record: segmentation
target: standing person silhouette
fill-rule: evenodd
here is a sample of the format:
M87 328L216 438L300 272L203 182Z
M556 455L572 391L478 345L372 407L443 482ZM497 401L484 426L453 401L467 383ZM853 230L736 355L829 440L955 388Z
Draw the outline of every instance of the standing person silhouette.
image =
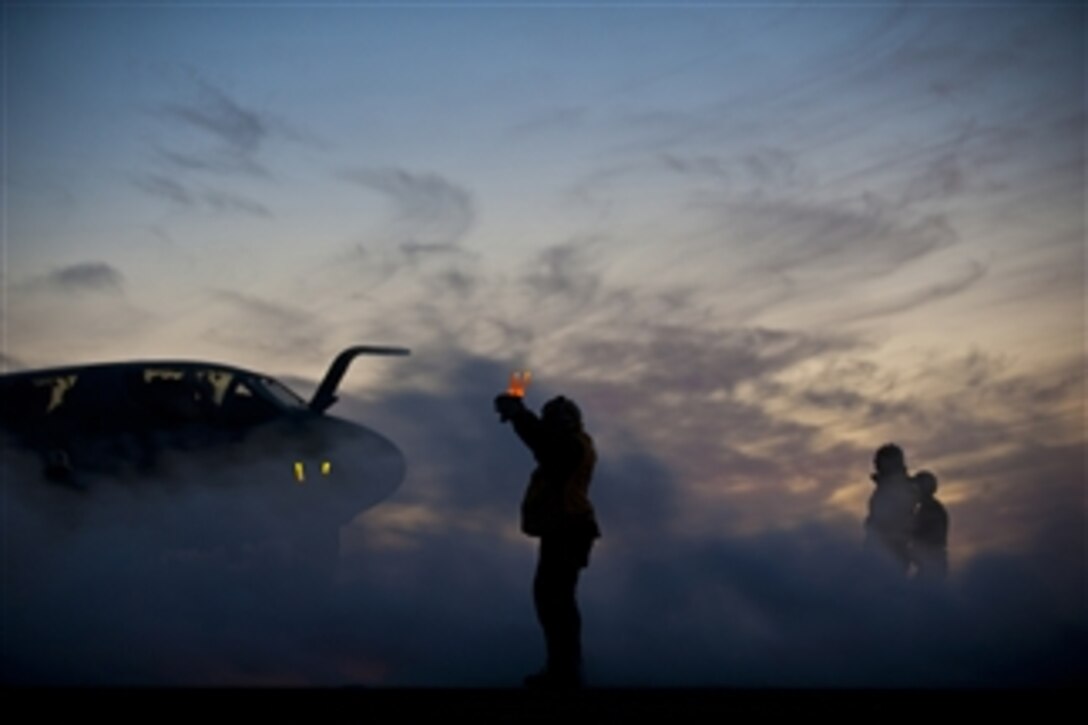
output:
M912 555L917 577L928 580L944 580L948 573L948 562L947 547L949 524L949 516L944 506L935 496L938 485L937 477L929 471L921 471L915 474L914 479L919 495L919 504L915 514L913 530Z
M870 476L876 487L869 500L869 512L865 523L867 544L884 549L906 575L911 563L911 547L918 496L916 485L908 474L903 451L899 446L889 443L878 449L874 457L875 472Z
M547 664L539 673L526 677L525 684L530 687L568 688L581 686L581 618L576 599L576 588L580 571L588 565L590 551L600 532L588 492L596 460L593 442L584 430L580 409L571 401L561 395L545 404L539 418L526 407L519 395L501 394L495 400L495 408L504 422L509 421L520 438L531 451L537 463L521 504L521 529L526 535L540 539L538 561L533 584L534 604L547 648Z

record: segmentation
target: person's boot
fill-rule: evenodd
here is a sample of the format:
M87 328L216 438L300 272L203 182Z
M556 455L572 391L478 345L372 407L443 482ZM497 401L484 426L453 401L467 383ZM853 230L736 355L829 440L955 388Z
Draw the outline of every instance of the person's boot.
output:
M524 678L524 684L527 688L534 689L561 690L571 690L581 688L583 684L582 679L581 667L577 664L562 666L549 665L540 671L529 675Z

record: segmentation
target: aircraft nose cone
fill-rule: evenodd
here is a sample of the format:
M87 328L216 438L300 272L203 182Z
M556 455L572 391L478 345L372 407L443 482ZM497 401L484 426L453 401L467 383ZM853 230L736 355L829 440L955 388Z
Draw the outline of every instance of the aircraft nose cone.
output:
M370 429L337 419L327 418L319 422L309 434L292 462L292 474L296 488L311 489L314 495L327 500L335 518L344 523L382 501L394 492L404 479L406 471L406 460L399 448L384 436Z

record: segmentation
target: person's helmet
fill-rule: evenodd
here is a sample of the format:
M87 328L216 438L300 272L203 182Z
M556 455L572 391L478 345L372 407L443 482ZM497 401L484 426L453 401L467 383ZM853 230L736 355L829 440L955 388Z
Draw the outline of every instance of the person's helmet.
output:
M582 429L582 418L581 411L574 402L563 396L559 396L547 402L542 409L542 419L544 423L554 424L566 429L577 430Z
M877 450L874 457L874 466L878 473L891 473L905 471L906 467L904 454L901 448L895 444L890 443L884 445Z

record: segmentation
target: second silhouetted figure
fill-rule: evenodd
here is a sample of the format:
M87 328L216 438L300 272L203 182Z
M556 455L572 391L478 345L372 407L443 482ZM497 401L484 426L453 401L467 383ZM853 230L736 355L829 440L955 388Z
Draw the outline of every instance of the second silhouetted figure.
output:
M949 515L942 503L935 496L938 486L937 477L929 471L921 471L914 475L914 481L918 491L919 501L914 520L912 547L912 559L916 567L916 576L930 580L944 580L948 575L948 545Z
M600 532L588 491L596 461L596 454L592 439L585 433L580 410L572 401L561 396L553 399L544 406L539 417L526 408L521 397L504 393L495 399L495 408L503 420L511 422L515 431L532 453L537 463L521 504L521 529L527 536L540 538L539 555L533 586L535 608L544 636L547 649L547 665L541 673L526 678L527 686L576 687L581 684L581 618L576 599L576 588L580 570L587 566L591 549Z
M908 473L902 448L894 444L887 444L878 449L874 457L875 472L871 476L876 487L869 500L869 513L865 523L867 541L888 553L905 574L908 570L911 562L911 543L914 525L914 517L918 499L917 488Z

